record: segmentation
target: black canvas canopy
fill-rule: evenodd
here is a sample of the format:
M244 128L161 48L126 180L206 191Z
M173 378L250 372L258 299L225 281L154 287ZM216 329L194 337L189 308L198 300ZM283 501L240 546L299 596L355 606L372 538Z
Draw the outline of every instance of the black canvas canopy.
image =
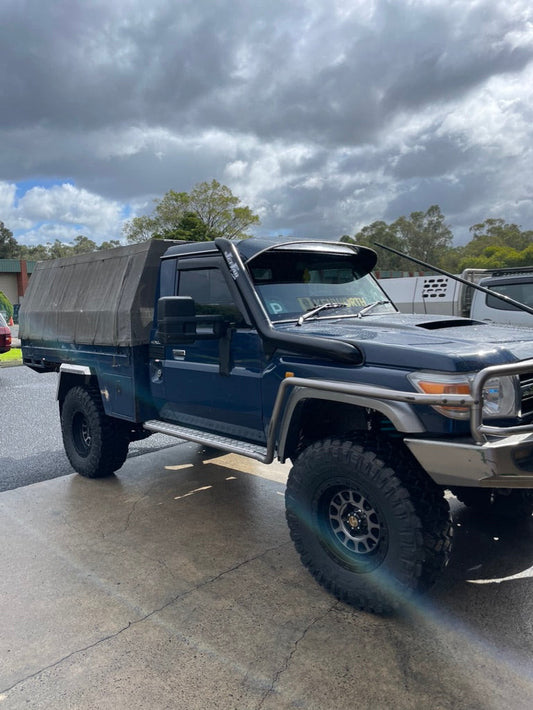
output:
M152 321L161 255L176 241L152 240L138 244L53 260L40 262L32 274L20 311L19 335L22 340L36 344L40 342L53 342L108 346L133 346L148 343Z

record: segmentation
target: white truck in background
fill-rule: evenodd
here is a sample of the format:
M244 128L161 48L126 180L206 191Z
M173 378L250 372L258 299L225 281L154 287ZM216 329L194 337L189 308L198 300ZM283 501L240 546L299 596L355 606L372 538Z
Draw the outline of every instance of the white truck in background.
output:
M518 307L511 301L516 301L531 309L533 305L533 267L522 267L496 270L480 269L467 269L457 278L441 274L394 278L380 278L379 283L401 312L437 315L461 316L480 321L533 327L533 314ZM506 296L511 300L507 301L470 286L466 282L472 283Z

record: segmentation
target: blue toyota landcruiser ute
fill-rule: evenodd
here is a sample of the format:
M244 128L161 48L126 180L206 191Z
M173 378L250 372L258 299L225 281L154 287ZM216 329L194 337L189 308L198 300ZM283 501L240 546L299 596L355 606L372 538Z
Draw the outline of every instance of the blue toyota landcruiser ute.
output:
M399 600L428 589L446 566L451 547L452 526L445 491L450 489L464 504L493 515L530 516L533 508L533 329L489 325L462 318L400 314L371 274L378 258L372 249L327 241L253 238L185 244L160 240L38 264L19 314L24 364L39 372L58 371L57 393L65 451L75 471L92 478L111 475L125 463L129 442L159 432L267 462L292 462L286 489L286 516L292 539L303 562L318 581L339 598L359 608L379 612L395 606Z

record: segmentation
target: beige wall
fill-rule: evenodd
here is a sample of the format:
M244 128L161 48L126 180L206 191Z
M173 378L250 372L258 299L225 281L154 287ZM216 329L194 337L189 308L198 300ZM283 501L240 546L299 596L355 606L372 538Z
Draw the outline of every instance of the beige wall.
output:
M0 276L0 290L5 294L12 304L17 304L19 301L18 295L17 278L17 273L2 273Z

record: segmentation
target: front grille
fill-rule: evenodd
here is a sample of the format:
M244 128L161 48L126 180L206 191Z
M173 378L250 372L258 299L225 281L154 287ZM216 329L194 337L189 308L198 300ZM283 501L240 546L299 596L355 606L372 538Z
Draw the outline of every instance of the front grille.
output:
M533 373L524 373L520 375L521 403L521 410L522 416L529 414L533 411Z

